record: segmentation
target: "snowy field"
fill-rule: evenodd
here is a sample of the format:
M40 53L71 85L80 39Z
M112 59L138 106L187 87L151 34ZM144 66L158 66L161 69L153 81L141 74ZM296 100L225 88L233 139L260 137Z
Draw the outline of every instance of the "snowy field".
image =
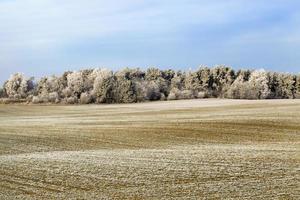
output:
M300 177L300 100L235 100L205 99L203 100L190 100L113 105L66 105L0 105L0 199L189 199L299 199L300 195L299 185Z

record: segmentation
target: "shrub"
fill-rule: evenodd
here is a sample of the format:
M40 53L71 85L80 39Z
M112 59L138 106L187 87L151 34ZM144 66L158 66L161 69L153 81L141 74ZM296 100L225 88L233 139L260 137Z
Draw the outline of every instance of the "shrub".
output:
M161 93L161 95L160 100L163 101L167 99L165 95L163 94L165 93Z
M206 97L206 94L203 92L198 92L197 94L197 98L201 98L199 99L204 98Z
M176 100L177 99L176 96L176 92L173 90L171 90L167 98L167 100Z
M78 98L76 97L69 97L66 99L66 103L69 104L74 104L78 103Z
M85 92L81 94L80 99L80 103L83 104L88 104L92 102L92 96L87 92Z
M50 102L55 103L59 101L59 96L57 92L51 92L53 93L49 93L48 100Z
M193 92L190 90L185 90L181 91L180 95L180 99L190 99L194 98Z
M40 98L38 96L34 96L32 99L32 103L36 104L41 103Z

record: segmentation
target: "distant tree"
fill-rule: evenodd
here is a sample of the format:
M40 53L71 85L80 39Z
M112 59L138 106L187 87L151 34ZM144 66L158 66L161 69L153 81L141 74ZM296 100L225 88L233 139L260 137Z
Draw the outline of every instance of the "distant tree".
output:
M244 82L249 81L250 77L250 76L252 72L251 70L238 70L236 73L236 77L235 75L236 79L238 77L242 78L243 83Z
M74 71L74 72L67 75L67 84L68 88L71 92L73 97L80 97L81 93L84 92L85 87L84 82L83 72L81 71L77 71L79 72Z
M0 98L3 98L4 96L4 92L3 88L0 88Z
M171 81L174 77L176 73L175 72L174 70L170 69L162 71L162 78L168 82L171 83Z
M6 93L9 98L20 99L25 98L29 95L30 95L34 88L33 78L26 78L24 75L20 73L15 73L17 74L12 75L9 79L5 84L4 86Z
M114 102L119 103L130 103L137 102L137 95L135 83L135 80L140 79L139 74L137 77L135 73L136 71L129 70L128 68L125 69L120 71L115 74L114 93Z
M3 85L2 90L2 97L0 98L7 98L8 96L7 92L5 88L6 83L7 85L8 80L6 80Z
M106 69L88 69L72 72L68 71L59 76L42 77L36 84L30 79L19 73L13 75L5 82L3 87L0 91L0 98L8 97L14 101L20 99L35 103L66 103L70 104L79 103L83 104L94 103L129 103L145 101L185 99L215 97L225 98L246 99L285 98L300 98L300 75L296 75L284 73L268 72L261 70L249 71L251 70L240 70L236 72L229 67L223 65L219 65L212 68L202 66L198 70L183 72L170 69L166 70L161 70L157 68L149 68L145 71L135 68L125 68L114 73L110 70Z
M248 83L249 91L248 97L247 95L246 98L249 99L265 99L269 96L270 92L270 90L268 86L268 81L267 72L266 74L265 70L256 70L251 73Z
M112 71L105 69L99 69L101 70L97 70L92 93L95 98L97 103L113 103L114 101L113 94L114 84L115 82L114 77Z
M186 73L184 79L184 86L185 90L191 91L189 92L192 93L193 96L196 96L200 90L200 81L198 77L197 73L189 71L189 72Z
M226 91L225 96L226 98L239 99L244 99L248 97L249 95L248 96L249 89L249 85L247 81L245 81L243 74L239 74L239 75L235 80L228 90Z
M34 95L46 95L55 92L59 95L58 99L61 95L62 97L62 90L64 89L64 85L62 85L61 80L62 79L55 76L52 76L48 77L44 77L39 80L36 86Z
M270 91L269 98L272 99L282 98L282 92L280 86L279 88L280 84L280 77L278 73L274 72L269 72L268 74L267 72L268 82L268 86Z
M295 77L289 74L282 73L279 77L280 77L280 83L278 87L280 90L281 94L281 98L283 98L290 99L295 98L297 88L296 79L297 78L293 78Z
M185 87L185 73L184 75L181 71L177 71L179 72L176 72L174 76L171 80L170 89L171 90L175 88L179 90L183 90Z
M212 95L215 97L223 97L234 81L236 77L235 78L235 74L234 70L229 67L221 65L219 66L217 66L211 69L212 83L211 89L212 91Z
M297 77L296 75L296 88L297 88L295 97L298 99L300 99L300 73Z
M159 85L158 86L157 82L153 81L150 81L145 84L144 85L144 96L145 100L151 100L149 101L159 100L161 99L161 95Z
M121 77L123 77L128 80L143 80L145 79L145 75L146 73L138 68L135 68L131 69L127 67L128 68L125 68L116 72L115 75Z
M170 82L166 79L163 77L171 78L167 76L169 76L172 74L164 74L164 72L157 68L148 68L145 75L145 81L149 83L148 86L149 86L148 91L154 91L153 95L149 95L151 96L151 100L160 100L163 93L163 96L167 96L170 90L169 88ZM155 92L158 87L160 95L156 95L156 92ZM172 73L171 71L170 73Z
M205 93L205 96L210 97L212 96L212 92L213 78L211 74L211 72L210 68L201 66L199 70L196 71L199 82L199 91Z
M272 72L270 72L268 73L269 83L269 88L271 92L269 98L282 98L286 99L290 98L296 98L297 92L297 76L289 74Z
M162 78L162 74L161 70L157 68L151 67L152 68L148 68L145 75L145 80L150 81L155 81L159 79L160 78Z

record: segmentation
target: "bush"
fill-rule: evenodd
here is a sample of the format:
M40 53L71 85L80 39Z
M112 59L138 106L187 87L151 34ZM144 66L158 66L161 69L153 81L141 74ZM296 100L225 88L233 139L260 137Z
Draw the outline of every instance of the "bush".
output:
M80 99L80 103L83 104L88 104L92 102L92 97L89 93L85 92L81 94Z
M183 90L180 94L180 99L190 99L194 98L193 92L190 90Z
M166 95L165 97L164 93L161 93L160 101L161 100L162 101L167 100Z
M167 99L170 100L177 100L181 98L181 91L179 89L175 88L173 88L170 92Z
M177 98L176 99L176 95L175 91L171 91L168 96L167 99L168 100L176 100Z
M66 99L66 103L69 104L74 104L78 103L78 98L76 97L70 97Z
M206 98L206 96L205 92L198 92L197 94L197 98L203 99L201 98Z
M38 96L34 96L32 99L32 103L36 104L41 103L41 101L39 97Z
M53 93L49 93L48 100L49 102L54 103L59 102L59 96L57 92L51 92Z

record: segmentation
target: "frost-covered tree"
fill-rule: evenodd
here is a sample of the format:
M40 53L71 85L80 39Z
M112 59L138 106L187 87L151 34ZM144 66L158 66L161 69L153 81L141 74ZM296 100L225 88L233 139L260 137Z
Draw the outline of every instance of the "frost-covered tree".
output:
M186 94L188 90L192 95L192 96L196 97L200 90L200 81L198 77L197 73L189 71L190 72L187 72L184 78L184 84L185 92Z
M170 90L169 89L170 82L166 79L164 77L170 78L169 76L172 74L164 74L164 72L157 68L150 68L146 71L145 78L146 82L148 82L148 87L149 85L148 91L154 91L157 89L153 89L158 87L160 95L155 95L155 91L153 94L150 99L153 100L159 100L163 93L163 96L167 96ZM166 72L169 73L173 73L171 72Z
M114 77L112 71L111 71L107 69L99 69L101 70L97 70L96 75L95 81L94 82L93 89L92 93L95 98L97 103L112 103L114 102L113 95L114 84L115 82Z
M294 77L292 75L288 74L281 74L280 77L280 82L279 87L281 91L281 98L287 98L291 99L295 97L296 89L296 81Z
M136 81L142 80L141 79L141 74L135 72L139 72L135 70L131 70L127 68L126 69L118 71L115 75L115 81L113 93L114 98L114 102L119 103L131 103L136 102L138 101L137 96L137 90Z
M148 100L152 101L156 100L160 100L162 96L162 92L161 94L159 86L156 81L150 81L145 84L144 85L143 91L144 93L144 100Z
M188 90L197 91L199 90L200 83L200 79L199 81L197 73L189 71L190 72L187 72L184 78L184 88Z
M297 76L296 76L289 74L283 73L269 72L268 75L269 83L268 83L270 91L269 99L270 98L287 98L293 99L291 98L296 98L297 88Z
M176 73L175 72L174 70L170 69L162 71L162 78L168 82L171 83L171 81L174 77Z
M296 89L297 87L296 92L295 98L300 99L300 73L297 77L296 75Z
M280 84L280 77L278 73L274 72L269 72L268 74L267 72L268 80L269 91L270 90L269 98L273 99L277 98L281 98L281 94L282 92L280 86L279 88Z
M37 95L44 94L48 93L47 94L54 92L61 93L61 91L64 87L61 83L59 78L55 76L52 76L48 77L44 77L39 80L37 84L35 94Z
M226 98L239 99L245 99L249 98L249 83L246 81L245 80L243 74L240 74L235 80L233 83L226 92L225 95Z
M84 104L93 103L128 103L157 100L167 100L198 98L212 97L227 98L250 99L281 98L300 98L300 75L296 75L283 73L269 72L262 70L251 71L249 70L240 70L235 73L230 67L220 65L212 68L202 67L195 71L175 71L171 69L167 70L161 70L157 68L150 68L145 71L135 68L131 69L127 68L114 72L107 69L86 69L74 72L66 72L59 76L42 77L35 85L32 79L28 79L19 73L13 75L5 83L0 93L1 98L22 99L36 103L67 103L71 104L78 103Z
M15 73L17 74L12 75L9 79L5 84L4 86L6 93L9 98L18 99L26 98L29 94L30 95L34 88L33 78L26 78L23 74L19 73Z
M4 93L4 89L0 87L0 98L3 98L5 96Z
M145 80L150 81L154 81L160 79L158 78L162 78L162 74L161 70L157 68L151 67L152 68L148 68L145 75Z
M119 77L123 77L128 80L144 80L145 78L146 73L138 68L135 68L131 69L127 67L125 68L120 70L115 73L115 75Z
M236 76L234 77L238 78L238 77L242 78L244 82L247 81L249 81L250 76L252 72L251 70L239 70L236 72Z
M185 87L185 73L184 75L181 71L177 71L179 72L176 72L174 76L171 80L170 89L171 91L174 88L181 90L183 90Z
M268 86L268 79L267 74L265 70L256 70L251 73L248 83L249 87L249 93L247 97L249 99L265 99L269 96L270 92L270 90Z
M196 71L199 82L199 90L200 92L204 92L206 95L207 96L212 96L212 88L213 80L211 75L211 71L210 68L201 66L199 70Z
M211 69L212 83L211 89L212 91L212 95L215 97L223 97L226 92L230 87L233 82L234 82L235 78L235 74L234 70L229 67L221 65L222 66L217 66Z
M80 71L74 71L74 72L67 75L67 85L69 90L71 91L72 95L73 96L78 98L79 96L80 98L81 93L84 92L84 84L83 73Z

